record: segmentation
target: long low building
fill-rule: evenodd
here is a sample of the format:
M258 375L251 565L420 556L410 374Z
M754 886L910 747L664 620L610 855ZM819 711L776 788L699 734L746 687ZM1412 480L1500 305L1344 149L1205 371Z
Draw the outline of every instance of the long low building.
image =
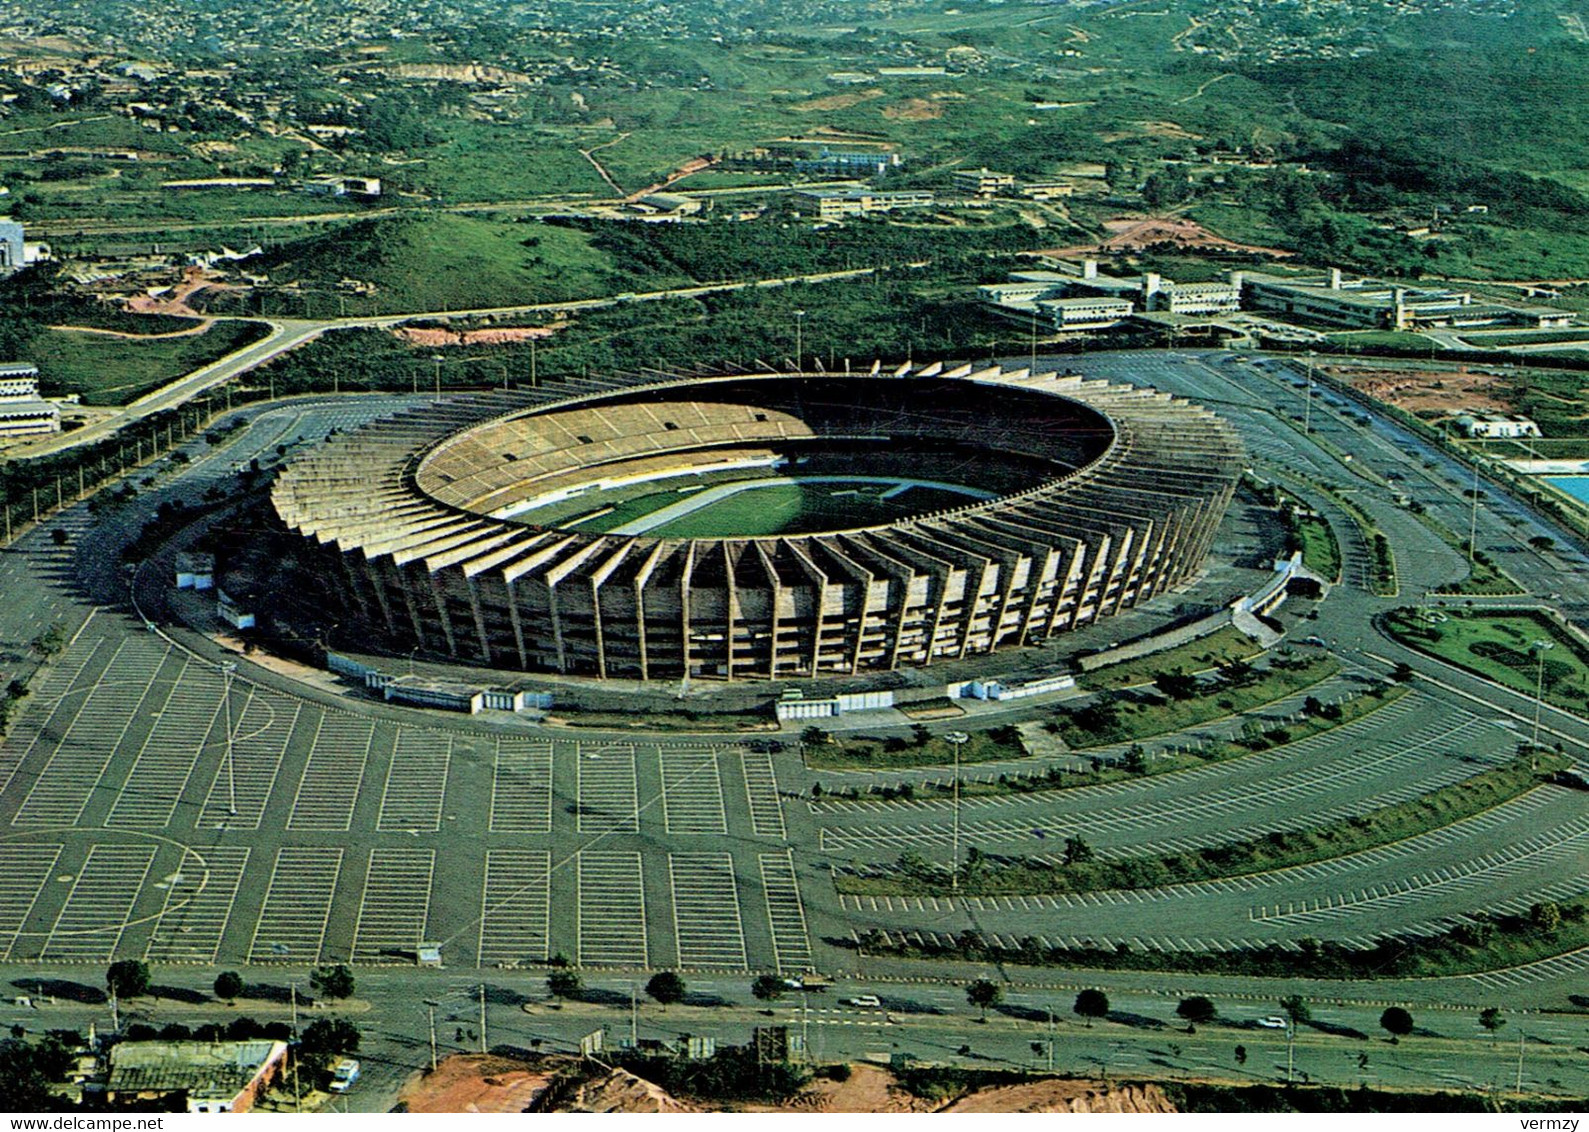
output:
M547 389L456 398L395 415L336 439L283 471L271 493L280 522L305 540L311 566L347 611L398 650L413 648L492 666L633 679L780 678L891 669L1019 645L1092 622L1190 580L1199 571L1233 492L1244 458L1232 428L1200 406L1149 389L989 366L935 364L852 376L758 373L676 379L588 378ZM889 477L903 484L967 475L983 488L891 522L861 526L828 517L814 528L760 537L655 537L590 529L559 507L602 484L638 485L677 500L698 471L845 463L857 481Z

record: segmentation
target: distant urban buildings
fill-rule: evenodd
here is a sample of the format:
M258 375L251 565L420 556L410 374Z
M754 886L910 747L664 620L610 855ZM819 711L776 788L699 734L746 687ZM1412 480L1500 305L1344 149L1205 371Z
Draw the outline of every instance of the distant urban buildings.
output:
M1018 197L1041 201L1068 197L1074 195L1074 185L1068 181L1049 179L1022 182L1015 174L995 171L983 168L957 170L952 174L954 188L962 194L987 200L997 197Z
M1034 320L1057 331L1106 329L1130 321L1181 328L1189 318L1227 326L1233 336L1248 333L1234 316L1260 314L1280 323L1340 330L1404 330L1506 326L1546 328L1570 325L1572 313L1549 307L1486 301L1462 291L1363 278L1348 279L1338 268L1317 276L1285 276L1247 271L1231 271L1226 281L1180 283L1153 272L1123 277L1101 273L1095 259L1075 263L1052 261L1055 269L1012 272L1009 282L978 287L979 298L997 313L1026 324Z
M1541 328L1567 326L1572 320L1571 312L1542 306L1507 304L1476 300L1470 292L1367 278L1347 278L1340 269L1330 269L1327 273L1313 277L1279 276L1256 272L1234 272L1231 277L1241 288L1243 309L1265 312L1299 321L1344 329L1416 330L1420 328L1506 326Z
M892 191L853 190L801 190L794 193L794 207L797 212L823 220L832 220L890 212L905 209L932 207L935 202L934 193L922 190Z
M1469 438L1488 439L1503 439L1536 438L1542 435L1537 423L1528 418L1510 417L1488 411L1474 411L1458 415L1454 422L1460 432Z
M21 223L11 220L0 220L0 274L9 274L23 267L26 261L24 230Z
M52 433L61 431L61 412L58 406L41 398L39 392L37 367L27 363L0 363L0 441L21 435Z
M1233 283L1178 283L1152 271L1127 278L1100 273L1096 260L1087 260L1064 271L1042 270L1014 272L1009 283L985 285L978 289L982 300L1000 313L1025 323L1036 319L1056 331L1103 329L1119 325L1135 315L1155 312L1180 315L1220 315L1240 310L1239 288Z

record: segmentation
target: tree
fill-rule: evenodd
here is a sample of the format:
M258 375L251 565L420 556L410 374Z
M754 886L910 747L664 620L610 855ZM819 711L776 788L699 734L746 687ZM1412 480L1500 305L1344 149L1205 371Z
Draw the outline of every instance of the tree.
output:
M1404 1008L1397 1006L1385 1008L1380 1017L1380 1024L1391 1036L1393 1043L1412 1032L1414 1024L1411 1014Z
M1555 545L1555 540L1549 536L1540 535L1532 537L1528 540L1530 546L1541 551L1553 549Z
M107 970L106 983L109 990L119 998L130 998L144 995L150 988L150 974L147 964L139 960L128 959L113 963Z
M1003 991L999 985L986 979L979 979L966 986L966 996L969 1003L981 1010L982 1021L986 1021L988 1008L1002 1001Z
M1282 998L1279 1003L1281 1009L1294 1027L1308 1022L1312 1019L1311 1011L1305 999L1299 995L1290 995Z
M565 970L555 970L547 977L547 988L549 993L557 999L577 999L581 996L583 988L581 978L577 973Z
M1538 930L1546 934L1553 933L1559 927L1561 920L1561 914L1559 906L1554 901L1540 901L1531 906L1528 913L1530 923Z
M914 744L919 747L924 746L931 740L931 732L929 728L922 724L918 723L911 726L911 734Z
M29 1112L62 1111L70 1105L70 1100L50 1091L51 1082L62 1079L71 1067L73 1059L72 1051L52 1034L36 1044L17 1039L0 1041L0 1109L9 1112Z
M1094 860L1095 852L1081 836L1071 836L1064 839L1063 862L1067 865L1084 863Z
M214 984L214 992L217 998L229 1001L234 1000L242 994L245 988L244 980L237 972L227 971L219 974L216 978Z
M347 965L338 964L329 966L315 968L310 975L311 987L316 998L344 999L354 995L355 981L353 973Z
M1106 1017L1110 1008L1108 997L1102 990L1088 988L1078 993L1073 1006L1073 1013L1087 1020L1090 1028L1092 1019Z
M686 985L678 973L663 971L653 976L646 985L646 994L665 1007L681 1001L685 997Z
M1197 677L1178 672L1157 673L1152 681L1155 689L1172 699L1179 700L1190 699L1198 694L1198 682Z
M1239 1044L1234 1047L1234 1056L1235 1060L1238 1065L1245 1065L1248 1054L1245 1046Z
M1400 683L1410 682L1415 674L1409 663L1403 662L1398 662L1393 668L1390 677L1393 681Z
M814 725L808 725L801 733L801 742L807 745L818 745L827 743L830 739L829 734L821 728Z
M1482 1010L1478 1017L1479 1025L1489 1033L1493 1042L1497 1031L1507 1023L1499 1007L1489 1007Z
M1205 996L1190 996L1181 1000L1175 1012L1192 1026L1211 1023L1218 1014L1212 1001Z
M360 1033L352 1023L342 1019L332 1018L315 1019L305 1027L299 1040L299 1048L303 1053L313 1055L339 1055L357 1052L360 1044Z
M782 997L785 987L782 979L775 975L766 974L756 977L751 986L751 991L754 997L761 1001L776 1001Z

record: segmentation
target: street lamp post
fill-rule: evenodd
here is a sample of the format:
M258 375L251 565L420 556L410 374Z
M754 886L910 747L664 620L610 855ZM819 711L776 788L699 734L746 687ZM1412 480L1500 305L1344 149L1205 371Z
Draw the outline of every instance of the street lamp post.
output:
M960 731L950 731L943 736L952 746L954 754L952 835L951 886L953 891L958 892L960 825L960 758L961 746L970 739L969 735Z
M431 359L434 364L434 379L435 399L439 401L441 396L441 388L440 377L442 358L439 354L433 355Z
M1313 374L1314 354L1310 350L1307 355L1307 377L1305 403L1305 416L1304 431L1305 435L1311 435L1311 409L1313 397Z
M807 312L802 309L798 309L793 312L795 319L795 360L797 372L803 372L803 320Z
M228 774L228 814L233 817L237 816L234 750L234 730L231 703L231 694L232 682L237 666L235 662L226 662L220 666L224 677L223 698L226 716L226 762Z
M1474 564L1476 556L1476 530L1479 494L1479 456L1476 450L1473 455L1473 478L1471 492L1469 555L1470 563L1470 571Z
M1543 665L1546 651L1553 648L1553 641L1537 640L1530 645L1530 650L1536 653L1537 660L1535 708L1531 746L1531 769L1538 770L1537 754L1539 746L1539 734L1541 723L1543 672Z

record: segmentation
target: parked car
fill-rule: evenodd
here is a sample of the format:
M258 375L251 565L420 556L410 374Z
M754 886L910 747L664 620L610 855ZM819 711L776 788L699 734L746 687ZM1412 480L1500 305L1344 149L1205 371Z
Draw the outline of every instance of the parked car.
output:
M337 1062L333 1069L329 1089L336 1093L346 1092L358 1080L360 1073L360 1063L357 1059L346 1058Z
M881 1001L877 996L868 994L854 996L848 1000L848 1004L856 1007L875 1008L881 1007Z
M1256 1019L1256 1024L1260 1027L1270 1029L1285 1029L1288 1024L1287 1020L1283 1017L1279 1016L1268 1016Z

